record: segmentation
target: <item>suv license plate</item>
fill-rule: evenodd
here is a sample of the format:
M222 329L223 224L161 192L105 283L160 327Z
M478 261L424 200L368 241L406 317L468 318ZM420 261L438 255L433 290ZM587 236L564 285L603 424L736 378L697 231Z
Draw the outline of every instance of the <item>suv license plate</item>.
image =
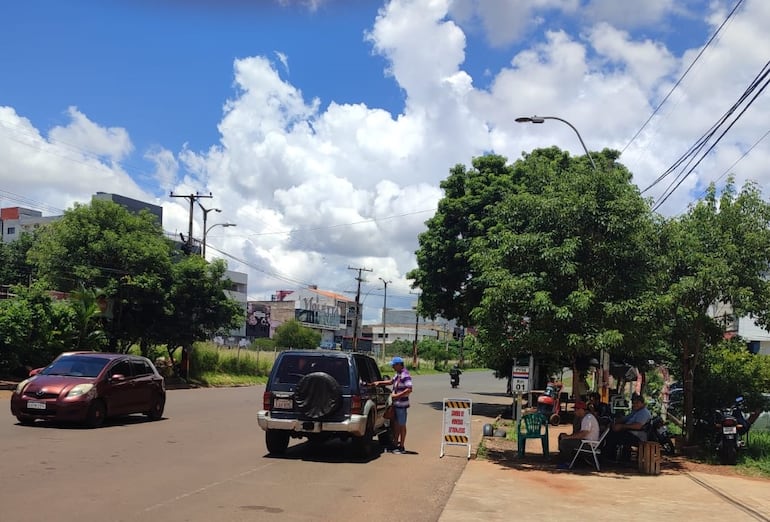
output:
M730 427L723 427L722 432L723 430L723 434L736 434L737 432L737 428L734 426Z
M286 398L278 398L274 399L274 407L278 409L292 409L293 407L292 399Z
M28 401L27 404L27 409L45 410L46 408L46 403L42 402L32 401Z

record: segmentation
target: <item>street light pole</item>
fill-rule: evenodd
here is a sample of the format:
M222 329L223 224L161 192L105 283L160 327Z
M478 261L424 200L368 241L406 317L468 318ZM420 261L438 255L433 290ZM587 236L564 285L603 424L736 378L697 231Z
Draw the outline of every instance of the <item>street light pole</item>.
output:
M209 227L204 229L204 232L202 242L202 256L205 260L206 246L206 239L209 231L214 228L218 226L225 227L234 227L238 225L236 223L218 223L214 224ZM204 221L205 224L205 218Z
M594 171L598 172L598 168L593 159L580 134L576 127L568 121L559 117L551 116L533 116L531 117L519 117L514 120L519 123L525 123L542 124L546 120L557 120L569 126L576 134L587 156L588 156ZM597 385L598 389L601 394L601 400L607 402L609 398L608 395L608 383L604 381L609 372L610 361L608 352L604 349L600 349L600 360L601 370L597 379Z
M385 353L386 325L386 310L387 290L387 285L393 282L390 280L386 280L381 277L378 278L383 282L384 286L383 310L382 315L382 341L381 358L384 358Z
M217 208L210 208L208 209L198 202L198 204L201 209L203 213L203 231L204 229L202 244L201 252L201 256L205 259L205 247L206 235L207 219L208 213L214 211L221 214L221 209Z
M516 122L521 123L543 124L545 120L557 120L567 125L575 132L587 156L588 156L594 170L598 170L596 165L577 128L568 121L559 117L551 116L534 116L530 117L519 117L515 119Z

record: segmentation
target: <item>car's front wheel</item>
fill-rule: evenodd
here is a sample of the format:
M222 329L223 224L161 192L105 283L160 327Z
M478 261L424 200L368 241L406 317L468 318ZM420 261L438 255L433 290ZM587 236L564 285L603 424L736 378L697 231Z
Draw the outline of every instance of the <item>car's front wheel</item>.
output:
M90 428L97 428L103 425L106 415L106 408L104 404L101 400L93 400L90 405L88 411L86 418L86 425Z
M270 454L281 455L286 452L289 442L290 435L288 431L284 430L266 430L266 443L267 449Z
M157 395L153 398L150 408L145 414L149 420L154 421L160 420L163 416L164 409L164 405L165 401L161 396Z
M35 419L36 418L23 415L18 415L17 418L18 422L22 425L29 426L34 424L35 423Z

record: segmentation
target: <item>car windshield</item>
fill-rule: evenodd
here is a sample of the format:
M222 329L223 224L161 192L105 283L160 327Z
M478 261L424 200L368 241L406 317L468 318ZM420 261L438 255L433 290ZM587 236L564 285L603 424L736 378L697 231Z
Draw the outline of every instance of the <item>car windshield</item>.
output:
M275 380L276 383L293 384L297 384L301 378L310 373L319 372L323 372L330 375L342 386L348 386L350 382L347 359L339 357L321 357L296 354L286 355L282 358Z
M43 375L56 375L76 377L97 377L109 361L108 359L77 355L72 356L64 356L57 359L49 366L39 373Z

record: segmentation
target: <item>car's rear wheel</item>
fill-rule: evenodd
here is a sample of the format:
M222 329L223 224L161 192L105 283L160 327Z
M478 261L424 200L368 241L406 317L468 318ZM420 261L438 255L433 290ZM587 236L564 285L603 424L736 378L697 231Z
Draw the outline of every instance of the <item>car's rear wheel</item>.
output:
M352 442L354 451L357 456L362 458L366 458L371 454L372 442L374 434L374 417L370 414L367 420L367 426L364 435L359 437L354 437Z
M267 449L270 454L281 455L286 452L289 442L290 435L288 431L284 430L274 430L270 429L266 431L266 443Z
M89 407L86 418L86 425L90 428L97 428L103 425L106 415L106 408L103 402L97 399L92 401Z
M23 425L28 426L33 425L35 422L35 418L33 417L22 415L18 415L17 418L18 422Z
M324 372L314 372L306 375L298 382L295 392L295 403L299 411L311 419L319 419L335 412L340 406L342 402L342 397L340 387L336 380L330 375Z
M165 401L161 396L155 395L152 401L150 409L145 413L149 420L154 421L160 420L163 416L164 409L164 405Z

